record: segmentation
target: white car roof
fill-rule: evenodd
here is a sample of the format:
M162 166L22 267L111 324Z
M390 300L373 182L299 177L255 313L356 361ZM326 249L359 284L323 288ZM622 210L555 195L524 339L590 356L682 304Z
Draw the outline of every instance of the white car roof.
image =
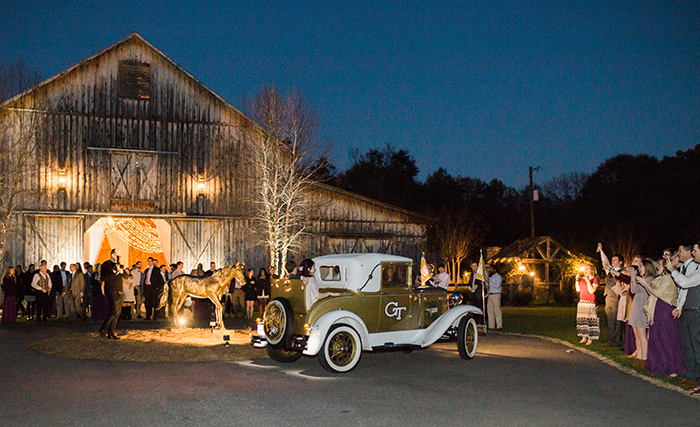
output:
M316 272L315 276L319 287L327 287L342 288L350 290L362 290L368 292L375 292L379 290L380 284L381 271L376 267L382 262L387 263L391 262L402 263L414 263L411 258L392 255L373 253L354 253L350 254L343 254L329 255L312 258L316 267ZM322 266L336 266L341 266L342 281L324 281L320 274ZM371 273L373 278L368 281L368 278Z

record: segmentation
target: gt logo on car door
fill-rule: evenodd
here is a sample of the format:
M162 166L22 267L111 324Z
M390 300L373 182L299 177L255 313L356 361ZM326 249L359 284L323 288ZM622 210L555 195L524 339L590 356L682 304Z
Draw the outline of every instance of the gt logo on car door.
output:
M385 314L389 317L396 317L396 321L401 320L401 315L402 311L406 310L408 308L404 307L400 307L398 306L398 302L393 301L388 303L385 307Z

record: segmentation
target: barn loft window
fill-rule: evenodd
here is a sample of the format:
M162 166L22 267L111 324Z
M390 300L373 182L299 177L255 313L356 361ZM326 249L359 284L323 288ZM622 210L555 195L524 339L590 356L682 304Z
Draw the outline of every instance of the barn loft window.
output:
M118 72L118 93L120 99L127 99L138 100L149 99L151 94L150 75L150 64L133 61L120 61Z

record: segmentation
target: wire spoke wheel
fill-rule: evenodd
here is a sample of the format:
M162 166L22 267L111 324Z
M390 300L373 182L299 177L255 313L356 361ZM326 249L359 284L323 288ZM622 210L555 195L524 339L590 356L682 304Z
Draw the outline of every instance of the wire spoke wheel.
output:
M332 337L330 341L329 356L332 362L339 366L347 366L353 358L355 353L357 350L355 342L348 332L340 332Z
M319 355L319 362L327 371L340 373L347 372L353 369L359 362L362 352L361 340L358 333L352 327L345 325L335 325L329 332Z
M457 333L457 341L459 354L462 359L472 359L475 355L478 344L478 332L476 324L473 318L469 318L465 316L460 321Z
M264 332L268 343L276 347L284 347L291 338L293 330L293 315L291 306L287 300L283 298L276 298L269 303L265 309L263 321Z

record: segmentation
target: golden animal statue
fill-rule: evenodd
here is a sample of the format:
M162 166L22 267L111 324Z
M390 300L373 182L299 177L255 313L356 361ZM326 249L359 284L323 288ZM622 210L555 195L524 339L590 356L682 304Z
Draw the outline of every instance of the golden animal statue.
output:
M226 266L207 277L200 277L188 275L181 275L167 282L160 297L159 310L167 304L169 289L172 297L172 309L171 313L178 313L188 295L195 298L207 298L216 306L216 328L223 328L223 308L220 301L224 291L234 277L242 283L245 283L244 269L244 264L238 263L234 266ZM177 321L177 316L173 316L175 321Z

